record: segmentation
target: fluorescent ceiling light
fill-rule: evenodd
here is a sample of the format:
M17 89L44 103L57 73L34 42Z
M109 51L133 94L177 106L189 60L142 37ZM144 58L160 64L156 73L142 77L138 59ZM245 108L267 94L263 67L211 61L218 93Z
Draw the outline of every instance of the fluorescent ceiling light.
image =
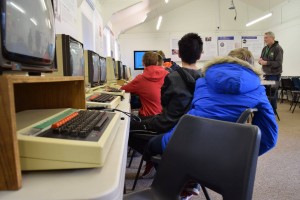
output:
M156 29L159 30L161 24L162 18L162 16L159 16L157 24Z
M9 2L10 4L11 5L16 9L20 11L20 12L24 14L25 12L23 9L16 4L12 2Z
M168 3L169 0L165 0L165 3Z
M272 16L272 13L269 13L261 17L246 24L247 27L252 25L267 18Z
M36 26L37 26L37 23L35 19L34 18L30 18L31 22Z
M46 5L44 1L45 0L40 0L41 3L44 11L48 10L47 9Z

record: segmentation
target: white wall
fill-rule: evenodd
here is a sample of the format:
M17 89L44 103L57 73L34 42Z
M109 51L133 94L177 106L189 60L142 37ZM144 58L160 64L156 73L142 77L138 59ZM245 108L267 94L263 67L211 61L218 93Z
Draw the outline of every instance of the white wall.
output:
M142 72L133 70L133 50L163 50L167 57L171 56L170 47L170 38L173 36L181 36L189 32L195 32L202 36L209 35L215 36L238 35L263 35L265 31L273 31L282 46L284 50L284 70L283 75L300 75L300 67L296 67L299 62L300 56L296 56L297 49L297 44L300 45L300 37L296 37L300 34L300 19L297 7L300 1L296 0L289 0L290 6L286 3L272 9L273 13L273 17L249 27L244 26L249 21L263 15L265 13L243 3L239 1L235 1L238 13L237 20L233 20L234 16L234 11L228 9L228 2L224 1L212 0L208 1L204 0L195 0L181 7L171 11L163 15L163 20L159 31L155 30L157 19L150 20L120 35L118 40L120 45L122 58L123 63L131 67L133 72L133 77ZM201 62L196 65L203 66ZM289 7L296 8L294 10Z
M56 3L59 4L60 12L60 18L55 18L56 34L66 34L71 36L84 44L84 49L91 50L96 52L102 56L106 56L106 51L104 50L103 31L103 21L101 16L97 10L93 10L86 1L77 1L81 3L79 6L76 1L70 0L57 0ZM73 7L66 7L71 5Z
M277 12L281 13L280 17L273 19L272 24L276 24L265 31L272 30L275 34L276 40L278 40L284 51L283 70L282 75L287 76L300 76L300 54L299 50L300 42L300 12L299 14L300 6L300 0L290 0L275 9Z

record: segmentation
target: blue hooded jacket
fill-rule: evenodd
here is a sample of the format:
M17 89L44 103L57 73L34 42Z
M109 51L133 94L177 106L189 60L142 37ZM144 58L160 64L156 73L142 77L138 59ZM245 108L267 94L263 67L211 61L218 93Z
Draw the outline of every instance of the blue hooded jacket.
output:
M252 125L257 125L260 129L262 134L259 155L261 155L274 147L277 141L278 132L278 128L274 113L265 92L265 87L260 84L259 72L248 63L239 59L231 57L226 57L212 60L204 69L205 77L197 80L191 108L188 114L208 118L232 122L236 122L243 111L248 108L256 108L259 110L253 114ZM175 128L163 135L162 142L162 148L164 150L172 135Z

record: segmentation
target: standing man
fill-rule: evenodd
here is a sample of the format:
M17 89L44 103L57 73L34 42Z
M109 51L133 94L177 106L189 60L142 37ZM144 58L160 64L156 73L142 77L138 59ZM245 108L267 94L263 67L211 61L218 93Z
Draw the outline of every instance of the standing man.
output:
M265 74L265 76L264 74L265 80L270 80L279 81L281 76L282 70L283 54L283 50L281 46L279 45L278 41L275 41L275 36L273 32L266 32L264 36L264 41L266 45L263 49L261 55L261 57L258 62L261 66L262 64L262 69ZM277 106L277 98L270 100L275 113L278 113L276 112ZM276 88L275 94L276 98L278 96L278 88Z

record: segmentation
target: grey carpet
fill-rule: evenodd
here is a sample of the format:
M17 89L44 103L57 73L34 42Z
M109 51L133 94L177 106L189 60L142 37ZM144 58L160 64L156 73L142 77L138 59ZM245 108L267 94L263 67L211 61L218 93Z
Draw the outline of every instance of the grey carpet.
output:
M278 142L276 147L259 158L257 167L255 183L253 195L253 200L300 200L300 109L298 106L293 114L289 110L289 103L286 102L278 105L278 111L281 121L278 121L279 127L279 135ZM126 169L126 183L127 193L130 193L136 171L141 157L135 157L131 167ZM137 186L135 190L139 190L151 186L152 179L139 179ZM220 200L223 198L212 191L208 191L212 200ZM201 191L201 194L192 198L194 200L204 200L205 198Z

